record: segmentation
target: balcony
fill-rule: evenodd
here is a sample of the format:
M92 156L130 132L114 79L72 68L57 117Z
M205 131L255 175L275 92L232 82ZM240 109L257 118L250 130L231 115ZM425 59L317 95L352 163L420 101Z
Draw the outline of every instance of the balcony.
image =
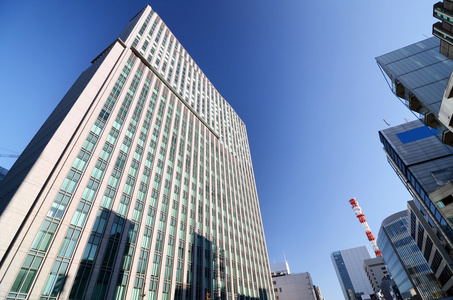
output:
M396 81L395 82L395 91L396 97L397 95L400 99L401 98L405 99L406 98L405 95L405 90L406 92L405 88L400 82Z
M451 146L453 146L453 133L451 131L447 130L442 133L442 139L441 139L444 144Z
M433 14L434 17L442 21L444 21L452 25L453 25L453 12L450 11L445 9L443 3L441 2L439 2L434 5Z
M453 34L442 28L442 23L440 22L438 22L433 25L433 35L446 42L449 44L453 44Z
M432 128L437 128L441 125L440 124L438 120L435 115L431 112L424 114L424 124Z
M409 95L409 109L412 109L410 110L420 113L422 113L426 110L423 110L423 106L416 96L411 93Z

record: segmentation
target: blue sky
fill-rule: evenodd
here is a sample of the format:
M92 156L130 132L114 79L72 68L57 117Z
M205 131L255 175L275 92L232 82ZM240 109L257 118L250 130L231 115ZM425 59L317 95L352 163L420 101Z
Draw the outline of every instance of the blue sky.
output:
M332 251L364 245L371 247L348 202L351 197L357 198L376 237L383 219L393 213L405 209L410 196L388 164L377 134L378 130L387 128L383 118L393 126L415 118L391 93L375 61L375 57L431 36L432 24L437 21L432 16L432 5L437 1L314 1L286 0L276 1L238 0L220 1L192 0L104 1L4 1L0 4L0 90L0 154L12 154L21 152L75 80L96 56L114 41L128 21L147 4L153 7L221 94L233 107L247 126L270 262L282 261L285 254L293 273L308 271L327 300L344 299L330 259ZM0 157L0 166L10 168L15 159Z

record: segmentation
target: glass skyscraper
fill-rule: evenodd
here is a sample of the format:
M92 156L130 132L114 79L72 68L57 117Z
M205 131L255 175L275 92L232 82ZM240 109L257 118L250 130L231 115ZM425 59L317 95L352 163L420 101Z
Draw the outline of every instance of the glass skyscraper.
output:
M433 37L377 57L376 59L393 91L417 116L429 129L411 121L410 128L401 125L380 132L380 137L385 149L390 164L414 198L414 201L408 202L412 236L442 286L443 291L449 296L453 295L453 219L452 202L453 186L451 181L453 177L452 147L453 143L453 77L451 76L453 67L451 35L452 13L453 5L450 0L434 4L434 16L442 21L433 25ZM440 140L426 133L430 131L435 133Z
M387 155L387 160L415 200L408 202L410 221L410 234L431 268L433 273L440 283L444 292L449 296L453 295L453 273L451 267L453 263L451 256L453 245L453 216L451 196L453 192L453 187L451 183L453 179L453 149L449 146L445 145L424 125L417 120L386 129L379 132L380 139Z
M349 299L349 297L350 293L354 294L355 292L345 264L340 252L341 251L336 251L331 254L331 257L334 263L334 266L336 266L337 275L340 279L341 284L343 292L345 296L345 299Z
M331 257L344 297L346 300L355 299L355 295L365 294L369 295L374 293L366 274L364 267L364 260L372 258L371 257L366 246L358 247L332 252Z
M440 42L437 37L432 37L413 44L380 56L375 59L385 75L387 82L396 96L400 98L409 109L416 113L417 117L425 123L426 125L436 129L436 133L443 142L453 146L453 133L447 128L448 124L441 122L439 114L442 104L443 96L453 68L453 61L439 53Z
M74 84L32 140L0 185L0 298L9 299L273 299L268 258L245 124L218 92L155 12L148 6L132 18L119 37L98 56Z
M378 244L389 271L403 298L410 298L417 295L422 299L432 299L441 298L444 294L429 265L411 235L409 229L407 211L403 211L390 216L383 221L378 237Z

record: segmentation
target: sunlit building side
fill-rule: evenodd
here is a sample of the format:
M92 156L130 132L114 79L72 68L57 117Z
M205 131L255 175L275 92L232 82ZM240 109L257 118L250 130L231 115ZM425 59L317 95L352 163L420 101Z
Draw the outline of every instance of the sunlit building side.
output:
M93 60L91 66L83 72L35 136L0 184L0 299L151 299L274 299L262 221L245 125L230 105L219 93L156 13L148 6L131 19L119 37Z

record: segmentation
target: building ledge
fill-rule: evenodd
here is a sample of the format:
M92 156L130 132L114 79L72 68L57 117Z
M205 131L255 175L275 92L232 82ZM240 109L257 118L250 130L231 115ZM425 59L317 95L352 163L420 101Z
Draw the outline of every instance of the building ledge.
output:
M442 23L440 22L438 22L433 25L433 32L432 30L433 35L446 42L450 44L453 44L453 34L442 28Z

